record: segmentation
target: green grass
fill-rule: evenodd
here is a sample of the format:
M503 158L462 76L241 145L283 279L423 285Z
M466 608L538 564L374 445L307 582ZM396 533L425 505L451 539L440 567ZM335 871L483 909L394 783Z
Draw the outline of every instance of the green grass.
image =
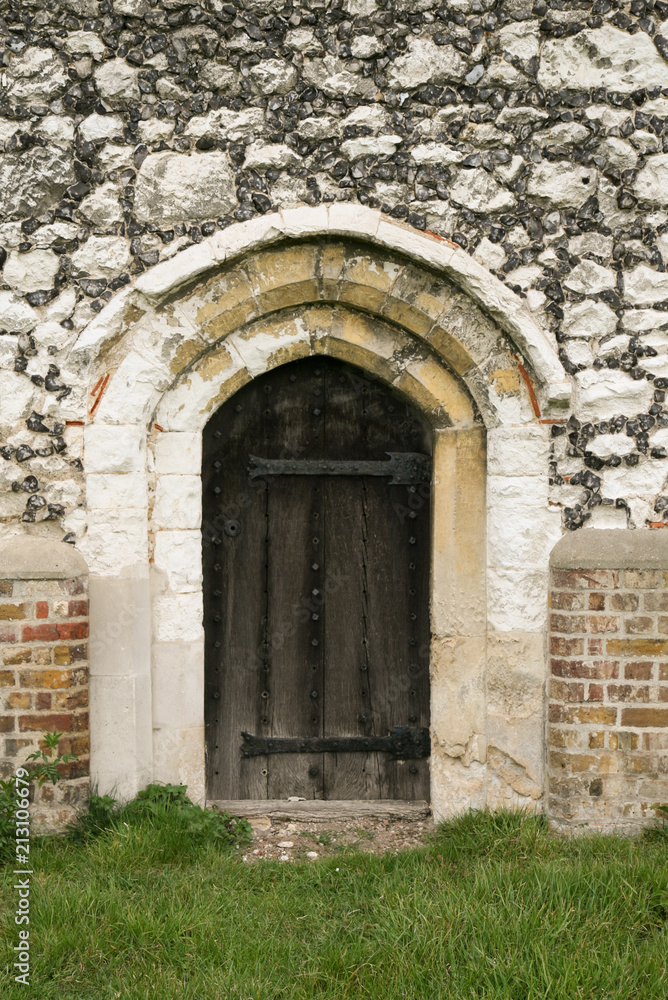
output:
M550 834L541 820L508 813L477 813L442 827L427 849L383 856L349 853L311 863L242 863L242 850L196 844L171 817L157 824L143 819L75 845L62 838L35 842L31 905L32 981L28 988L13 983L7 972L17 935L12 913L15 902L11 871L3 871L0 893L0 947L2 954L0 996L5 1000L32 995L42 1000L145 1000L305 1000L309 998L412 1000L455 1000L486 997L496 1000L576 1000L665 999L668 995L668 836L658 834L634 842L611 837L567 841Z

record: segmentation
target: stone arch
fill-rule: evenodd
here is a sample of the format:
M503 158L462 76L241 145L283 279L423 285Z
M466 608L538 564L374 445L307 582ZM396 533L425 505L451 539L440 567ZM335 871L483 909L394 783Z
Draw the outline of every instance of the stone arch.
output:
M546 435L539 416L566 399L562 370L546 337L504 286L481 269L453 245L406 229L365 210L334 207L288 211L233 227L147 273L110 303L80 337L76 350L87 367L90 401L85 446L89 514L87 533L81 544L91 567L92 628L103 630L109 617L124 614L129 628L118 649L105 648L92 672L91 699L117 715L115 738L131 755L114 782L122 793L133 794L150 773L163 780L188 782L195 797L203 797L200 457L202 427L214 409L245 382L272 367L308 354L331 353L370 371L407 395L430 418L436 435L432 609L434 674L432 800L438 816L492 800L534 801L542 796L543 744L544 614L547 554L561 527L547 507L545 471ZM91 768L109 783L110 740L92 734ZM518 714L511 702L508 673L530 695Z

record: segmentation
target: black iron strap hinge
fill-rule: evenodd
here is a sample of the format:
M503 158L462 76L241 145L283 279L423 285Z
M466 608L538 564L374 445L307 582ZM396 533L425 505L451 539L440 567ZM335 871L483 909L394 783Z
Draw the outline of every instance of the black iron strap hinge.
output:
M269 459L250 455L249 479L271 475L317 475L340 476L390 476L390 484L417 484L430 481L431 461L430 456L417 453L400 453L386 452L389 460L323 460Z
M283 753L362 752L383 752L391 754L393 759L407 760L429 757L431 748L428 728L395 727L388 736L316 737L271 737L255 736L245 732L241 733L244 742L241 748L241 755L245 758L267 754Z

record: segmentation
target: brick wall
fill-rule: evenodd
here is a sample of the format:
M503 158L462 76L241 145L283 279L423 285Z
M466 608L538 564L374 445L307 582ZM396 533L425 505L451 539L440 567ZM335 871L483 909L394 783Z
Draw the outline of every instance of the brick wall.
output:
M0 579L0 738L2 742L0 769L4 777L25 761L28 754L39 747L41 734L57 729L63 732L60 749L77 755L79 759L62 768L65 779L55 786L50 783L35 791L35 800L31 808L35 829L59 828L71 819L77 806L87 797L89 782L88 654L88 605L85 576L63 579ZM0 562L0 573L5 569Z
M552 819L569 824L585 823L591 827L633 826L654 817L653 803L668 802L668 571L658 568L553 568L551 572L549 638L550 670L548 726L548 808ZM595 535L616 535L622 532L586 532Z

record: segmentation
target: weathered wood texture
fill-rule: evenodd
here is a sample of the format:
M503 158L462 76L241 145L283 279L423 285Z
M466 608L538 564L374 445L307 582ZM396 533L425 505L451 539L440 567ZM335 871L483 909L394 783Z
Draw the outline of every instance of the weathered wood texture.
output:
M249 455L277 459L384 460L390 450L431 454L431 431L417 413L385 385L342 362L322 357L288 364L250 383L214 414L205 431L203 464L206 667L207 794L210 799L377 799L423 800L429 797L429 760L397 761L382 753L270 754L242 759L242 730L258 736L339 736L384 735L395 726L429 726L429 632L428 599L430 519L429 485L390 485L388 478L366 475L273 475L249 479Z

